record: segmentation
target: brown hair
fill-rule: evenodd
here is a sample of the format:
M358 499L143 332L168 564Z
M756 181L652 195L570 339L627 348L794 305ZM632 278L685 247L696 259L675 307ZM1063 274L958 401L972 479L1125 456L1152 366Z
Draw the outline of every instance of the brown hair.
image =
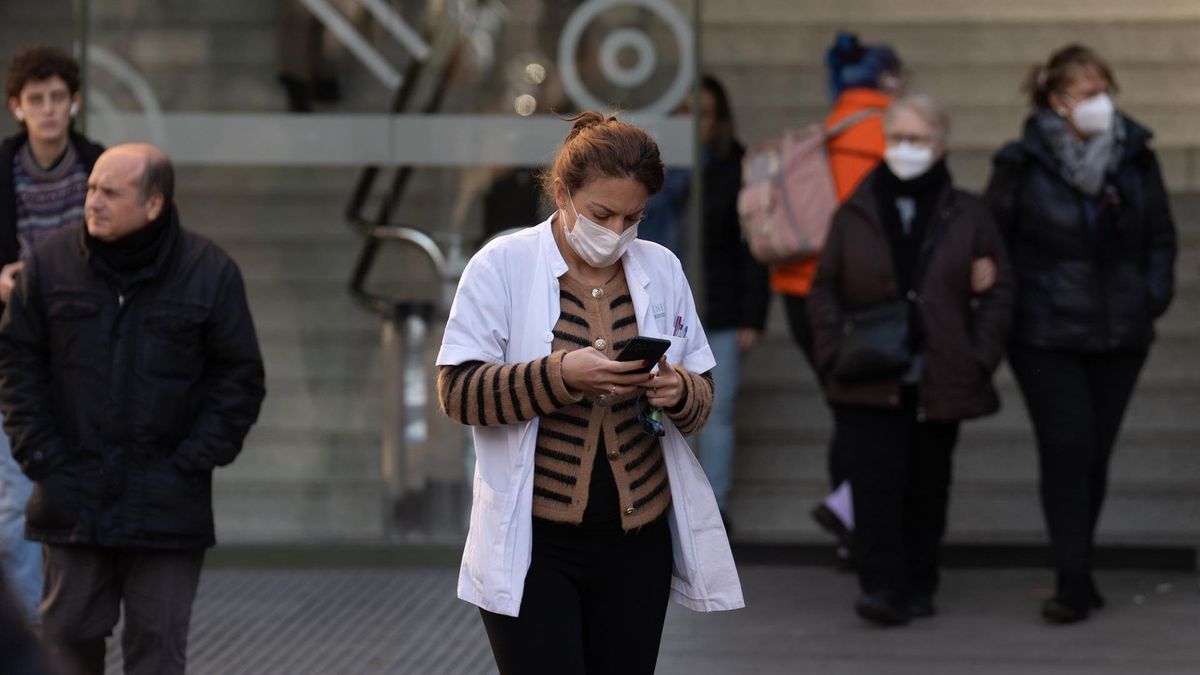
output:
M1060 90L1074 79L1081 68L1095 68L1108 83L1110 88L1115 92L1118 88L1113 72L1108 63L1093 50L1080 44L1070 44L1053 53L1046 64L1037 64L1032 67L1021 89L1029 94L1031 104L1035 107L1049 107L1049 95Z
M646 131L617 119L615 115L606 116L596 112L585 112L565 120L574 123L549 170L542 172L540 181L547 198L553 201L555 180L560 179L572 193L595 178L631 178L641 183L650 195L657 193L663 185L665 171L658 145Z
M27 83L45 80L55 76L59 77L66 83L71 94L76 94L80 88L80 75L78 63L66 52L59 48L48 46L42 46L29 49L14 56L7 69L6 86L6 98L19 98L21 92Z

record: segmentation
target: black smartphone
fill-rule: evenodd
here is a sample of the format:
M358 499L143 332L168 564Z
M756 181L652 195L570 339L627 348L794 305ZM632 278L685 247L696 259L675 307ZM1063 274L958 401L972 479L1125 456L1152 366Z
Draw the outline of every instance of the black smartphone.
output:
M616 357L616 361L646 361L650 364L643 369L631 371L629 373L649 373L671 346L671 342L665 339L640 336L635 336Z

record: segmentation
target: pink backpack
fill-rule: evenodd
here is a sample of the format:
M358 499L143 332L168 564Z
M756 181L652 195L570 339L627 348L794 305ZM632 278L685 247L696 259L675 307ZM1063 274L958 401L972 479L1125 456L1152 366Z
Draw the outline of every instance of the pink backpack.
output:
M738 209L743 236L754 258L766 265L790 263L819 255L822 251L832 218L839 204L828 161L826 143L862 120L882 112L878 109L867 109L849 116L827 131L816 123L801 130L786 132L782 138L763 141L747 151L743 159L743 184L738 196Z

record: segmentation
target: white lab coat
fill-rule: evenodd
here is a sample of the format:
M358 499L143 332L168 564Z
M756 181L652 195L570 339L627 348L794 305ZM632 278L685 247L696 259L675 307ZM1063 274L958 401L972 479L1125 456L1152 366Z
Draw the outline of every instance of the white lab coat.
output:
M437 360L439 366L476 361L498 364L523 362L543 358L551 353L554 328L560 313L559 277L569 269L552 236L553 216L539 225L492 241L469 261L458 288ZM458 597L494 613L518 616L531 557L533 472L538 419L527 422L473 429L477 458L469 529L458 582ZM699 463L679 431L664 417L666 432L663 447L672 496L669 518L674 557L672 598L694 611L732 610L745 606L739 580L714 494ZM666 247L636 239L621 257L641 334L671 340L667 360L699 374L711 370L715 362L699 320L691 292L679 261ZM687 328L686 338L671 336L677 316Z

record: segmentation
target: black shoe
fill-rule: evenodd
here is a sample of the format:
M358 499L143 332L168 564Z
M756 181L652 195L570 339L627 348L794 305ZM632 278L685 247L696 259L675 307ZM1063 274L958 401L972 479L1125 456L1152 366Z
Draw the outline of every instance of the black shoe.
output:
M938 613L931 597L920 597L912 599L908 602L907 609L909 616L915 619L921 619L934 617Z
M1099 592L1093 580L1089 578L1088 585L1089 605L1089 609L1096 610L1104 608L1106 604L1106 600Z
M810 515L820 527L837 538L841 544L847 546L852 534L851 531L836 514L823 503L820 503L810 511Z
M1077 623L1087 619L1089 612L1088 607L1080 607L1068 602L1062 598L1055 596L1044 601L1041 608L1041 613L1044 619L1051 623L1063 625Z
M906 608L892 601L880 594L863 594L857 600L854 607L857 614L864 619L879 626L899 626L907 624L911 618Z

